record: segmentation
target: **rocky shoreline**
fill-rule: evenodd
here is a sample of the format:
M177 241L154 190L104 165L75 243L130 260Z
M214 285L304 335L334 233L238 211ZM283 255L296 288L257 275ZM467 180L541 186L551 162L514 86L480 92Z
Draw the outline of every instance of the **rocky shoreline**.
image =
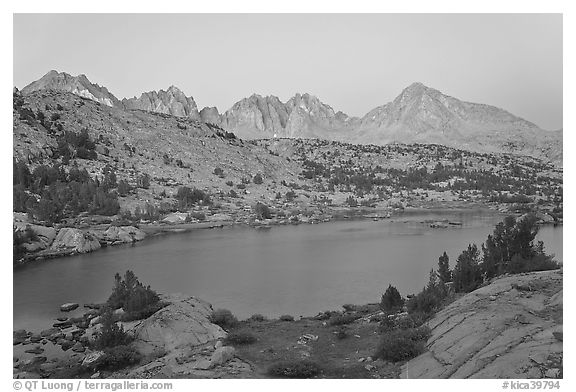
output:
M336 371L357 378L563 378L563 273L562 269L501 276L472 292L461 296L441 310L426 323L432 332L423 354L405 363L394 363L372 358L378 339L375 320L382 315L377 304L358 306L346 305L343 312L324 312L317 316L285 321L253 317L243 322L242 331L253 333L258 342L249 346L237 345L226 340L230 332L213 323L210 316L214 310L210 304L195 297L176 294L162 297L163 307L145 319L134 321L117 321L134 339L131 345L142 357L139 362L120 370L103 370L98 367L108 354L92 347L101 325L99 305L85 303L83 317L63 318L51 328L37 333L20 330L13 333L15 352L13 364L15 378L265 378L268 366L284 357L312 359L324 365L323 378L338 377ZM356 316L347 326L351 338L343 341L336 337L335 323L326 321L330 314ZM50 357L47 347L50 343L69 353L65 358ZM16 355L16 346L24 348L24 354ZM78 304L64 304L63 312ZM119 309L115 312L120 316L123 311Z
M22 245L26 252L14 266L21 266L30 262L92 252L105 247L138 242L148 237L172 233L180 233L194 230L220 228L234 225L261 228L283 225L314 224L329 222L344 217L362 217L358 210L343 209L339 210L333 209L329 213L318 211L311 216L301 214L285 219L276 218L259 220L252 217L241 216L234 218L229 214L216 214L210 217L208 221L185 222L185 213L171 213L160 222L147 222L134 225L119 225L120 218L116 216L116 221L106 217L87 217L96 223L86 223L76 224L72 227L61 226L49 227L30 222L25 214L14 213L13 227L15 233L28 231L32 239ZM389 210L378 213L371 212L365 218L383 219L391 216Z
M221 327L210 322L209 317L213 310L211 305L195 297L176 294L161 297L165 306L147 318L135 321L117 322L134 339L131 345L142 357L141 365L131 369L128 374L97 370L99 364L108 354L104 351L91 348L101 328L100 305L84 304L86 311L81 317L71 318L62 317L53 327L37 333L23 330L13 331L13 343L15 347L21 345L25 347L23 357L29 354L34 356L26 359L14 356L14 378L67 378L71 376L85 378L113 378L121 376L125 378L148 378L141 374L157 364L160 359L164 362L184 363L183 357L189 362L191 358L190 350L201 348L195 361L189 365L191 371L197 371L201 374L210 373L215 367L224 365L234 358L235 351L233 347L223 345L223 340L227 334ZM60 357L50 356L46 347L51 344L70 354ZM115 313L119 318L123 310L119 309ZM70 308L60 308L64 312ZM246 371L249 367L244 366Z
M502 207L497 205L488 205L473 203L446 203L397 209L383 209L338 207L315 209L313 213L299 214L284 218L256 219L251 212L247 214L219 213L209 216L207 221L188 222L186 218L187 214L178 212L170 214L158 222L142 222L138 223L122 222L120 217L84 217L72 225L43 226L29 221L25 213L13 213L13 224L14 234L28 231L32 239L21 245L26 250L21 259L13 264L17 267L36 261L92 252L105 247L135 243L152 236L184 232L201 229L210 229L234 226L243 226L261 229L284 225L317 224L346 219L368 219L377 220L393 218L405 212L427 212L432 210L447 211L467 210L474 208L502 213ZM445 229L451 227L462 227L462 222L445 219L443 220L426 220L422 222L431 228ZM539 224L563 224L546 214L538 212Z

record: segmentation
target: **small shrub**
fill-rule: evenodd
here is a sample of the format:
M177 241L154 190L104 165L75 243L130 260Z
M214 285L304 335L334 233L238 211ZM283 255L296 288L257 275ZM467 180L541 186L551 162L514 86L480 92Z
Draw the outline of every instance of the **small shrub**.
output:
M349 196L346 200L346 204L347 204L351 207L356 207L358 206L358 202L356 200L353 196Z
M138 176L137 181L137 187L145 189L148 189L150 186L150 177L148 174L144 173L144 174Z
M238 325L238 321L236 317L229 310L225 309L218 309L213 311L209 318L210 322L214 324L218 325L223 328L228 329L232 328Z
M249 319L250 321L261 322L266 320L266 317L260 314L253 314Z
M294 321L294 317L290 315L283 315L278 318L282 321L286 321L290 322Z
M519 254L515 254L512 258L508 266L511 273L518 273L536 271L543 271L548 270L559 269L560 267L559 263L550 256L542 254L537 255L532 258L525 259Z
M168 305L168 303L164 302L159 302L154 304L150 305L143 309L136 311L126 312L121 316L121 320L124 322L146 319L159 310Z
M159 302L159 295L148 286L144 286L137 278L133 271L127 270L122 278L118 272L115 276L115 281L113 291L106 303L112 308L115 309L121 308L128 313L145 311L154 306Z
M131 190L131 188L129 184L126 180L122 179L119 181L118 182L117 186L118 194L121 196L126 196Z
M395 362L408 360L417 356L423 352L425 348L425 341L430 335L430 329L427 327L422 327L420 328L414 328L406 330L396 330L383 335L374 357Z
M378 311L380 308L379 306L375 304L357 305L350 304L346 304L342 306L346 312L355 312L364 314L371 313Z
M415 328L411 328L404 330L405 336L414 341L426 341L431 335L431 331L429 327L427 326L420 326L422 327Z
M253 177L253 180L254 184L261 184L263 183L263 179L261 175L259 173L257 174Z
M336 315L336 316L340 314L339 312L335 311L325 311L320 313L314 317L317 320L321 320L321 321L330 319L332 316Z
M118 370L130 365L138 363L141 359L141 355L133 348L127 345L121 345L115 347L104 349L105 355L100 359L96 365L96 369L100 369L113 371Z
M199 221L204 221L206 220L206 216L204 213L200 212L193 212L187 215L191 217L189 218L193 218Z
M266 219L270 219L272 216L269 207L262 203L258 202L255 206L254 209L256 216L259 220Z
M335 334L337 339L340 340L342 340L350 336L346 328L342 327L338 329Z
M245 345L254 343L258 340L254 335L248 332L242 331L237 331L235 332L230 332L226 338L224 343L231 345Z
M344 325L351 323L360 318L362 316L360 316L356 314L343 314L345 315L340 315L330 319L329 324L333 326Z
M216 167L213 172L213 174L218 176L220 177L224 177L224 172L222 168L218 167Z
M395 321L393 317L389 317L386 314L381 317L379 321L378 332L381 333L387 333L395 330L399 328L398 327L396 320Z
M390 284L386 291L382 296L380 306L382 310L387 311L395 311L401 309L404 304L404 300L401 296L397 289Z
M116 320L111 307L106 307L102 314L102 326L100 331L95 340L95 347L100 349L128 344L131 340L130 336L124 331L123 327L116 324Z
M430 318L431 314L420 312L415 312L417 313L412 313L407 316L399 318L396 322L397 327L400 329L405 329L416 328L420 327Z
M295 192L291 190L287 192L286 193L285 195L286 201L290 202L294 200L297 196Z
M272 376L280 377L293 378L311 378L319 374L320 374L321 370L320 366L314 362L307 360L301 360L297 361L287 361L279 362L271 366L268 370L268 374Z
M198 203L204 204L208 205L211 204L210 196L202 190L194 188L194 189L184 186L183 187L179 187L175 198L179 201L180 208L186 208Z
M383 314L378 314L380 315L375 315L370 317L369 321L371 322L378 323L382 321L386 318L387 318L387 315Z

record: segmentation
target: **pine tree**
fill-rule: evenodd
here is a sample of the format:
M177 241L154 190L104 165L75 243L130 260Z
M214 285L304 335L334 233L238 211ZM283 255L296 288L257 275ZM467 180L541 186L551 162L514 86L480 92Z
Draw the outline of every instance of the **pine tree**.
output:
M386 291L382 296L380 306L382 310L387 311L396 311L402 308L404 301L400 294L396 288L390 284Z
M449 258L446 252L444 252L442 256L439 257L438 266L438 277L439 275L440 282L445 283L452 281L452 274L449 265Z
M122 326L117 326L113 312L111 307L105 307L101 317L101 328L99 333L95 342L95 346L99 349L110 347L114 347L120 345L124 345L130 341L130 337L127 335Z
M487 279L490 279L502 273L504 267L501 248L497 246L497 244L492 235L488 235L488 237L485 243L486 244L482 244L482 249L483 255L481 267Z
M467 249L462 252L458 257L453 273L454 290L457 292L469 292L475 290L482 283L482 272L479 263L479 252L477 246L474 244L470 244Z

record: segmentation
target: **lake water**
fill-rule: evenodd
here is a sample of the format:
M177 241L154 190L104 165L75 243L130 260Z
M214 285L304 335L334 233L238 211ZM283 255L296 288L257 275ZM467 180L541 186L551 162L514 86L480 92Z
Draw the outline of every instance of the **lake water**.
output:
M14 272L14 327L37 331L51 326L55 318L61 316L59 305L68 302L88 303L105 301L111 291L114 273L132 269L141 281L161 293L183 293L197 296L210 302L216 308L228 308L241 319L257 313L274 318L283 314L314 315L321 311L338 309L344 304L378 302L382 293L391 282L404 295L419 291L427 282L430 269L436 268L439 256L446 250L452 267L458 254L471 242L482 243L502 217L490 211L409 212L386 220L346 220L315 225L279 226L266 230L238 227L195 231L152 238L138 244L112 247L88 254L35 263ZM547 252L556 254L558 260L562 261L562 226L541 228L538 238L544 241ZM422 221L448 219L462 222L463 226L434 230ZM81 315L83 306L69 315Z

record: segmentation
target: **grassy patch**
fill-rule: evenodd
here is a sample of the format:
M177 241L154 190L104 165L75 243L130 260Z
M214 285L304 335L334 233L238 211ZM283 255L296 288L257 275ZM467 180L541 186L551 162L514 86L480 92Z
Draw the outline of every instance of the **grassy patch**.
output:
M330 319L329 321L329 325L336 326L344 325L349 324L355 321L360 318L361 318L361 316L356 314L343 314Z
M239 345L252 344L256 342L257 340L256 336L255 336L249 332L243 331L234 331L229 333L225 340L225 343L231 345Z
M283 361L272 365L268 370L268 374L275 377L298 378L311 378L316 376L321 373L322 370L317 363L307 360L300 360L298 361Z
M237 355L241 358L252 363L256 372L262 377L281 377L271 375L268 371L271 364L308 360L321 365L322 371L316 378L393 378L397 376L400 370L399 365L387 362L372 363L377 369L367 370L364 363L359 363L358 359L372 356L381 336L377 334L377 323L353 323L336 327L323 325L324 321L318 320L313 317L306 317L292 322L285 322L277 319L258 322L250 322L242 323L242 330L258 336L255 343L236 346ZM340 329L344 330L342 339L335 333ZM309 339L305 337L312 335L318 339Z
M95 369L102 370L115 371L137 363L142 359L141 355L133 348L128 345L120 345L115 347L107 348L104 351L105 355L94 364Z

